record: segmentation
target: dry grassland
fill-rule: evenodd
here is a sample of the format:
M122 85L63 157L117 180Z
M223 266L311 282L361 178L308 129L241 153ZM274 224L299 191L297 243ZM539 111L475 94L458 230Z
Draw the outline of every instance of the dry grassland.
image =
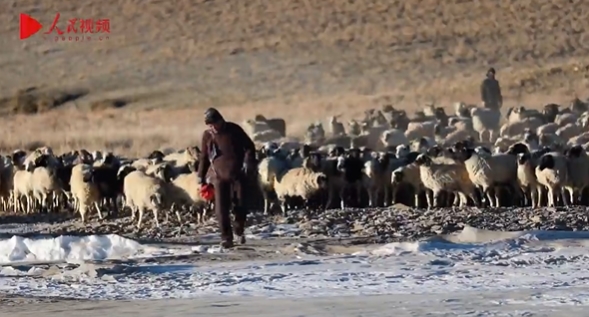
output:
M496 66L508 105L523 102L533 108L551 102L567 103L575 94L583 98L587 96L589 57L589 2L581 0L499 0L495 1L467 0L325 0L319 1L297 0L90 0L82 1L42 0L6 0L0 13L0 117L0 151L47 144L59 151L73 148L108 149L132 155L143 155L156 148L180 147L198 143L202 110L210 106L218 107L229 119L240 121L259 113L287 118L290 133L298 135L311 120L322 120L329 114L342 113L349 118L381 103L385 95L397 107L409 110L424 102L434 100L445 107L454 101L478 102L478 86L487 67ZM69 18L111 19L109 39L62 43L40 33L24 41L18 40L18 15L25 12L42 21L46 32L57 11L61 14L60 27L63 31Z

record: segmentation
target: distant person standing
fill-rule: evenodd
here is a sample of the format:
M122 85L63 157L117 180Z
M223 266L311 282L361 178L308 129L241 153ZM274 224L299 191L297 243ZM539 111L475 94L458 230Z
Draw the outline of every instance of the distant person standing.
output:
M503 103L503 99L499 82L495 79L495 73L496 73L494 68L490 68L487 72L486 77L483 81L481 85L481 99L485 108L500 109Z

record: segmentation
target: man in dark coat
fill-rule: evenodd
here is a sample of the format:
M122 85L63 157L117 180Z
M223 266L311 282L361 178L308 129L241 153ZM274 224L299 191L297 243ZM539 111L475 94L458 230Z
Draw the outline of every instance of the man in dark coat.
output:
M230 213L231 207L234 217L233 229L236 235L240 237L240 243L245 243L244 229L246 220L247 212L245 200L248 178L255 174L255 144L240 126L232 122L225 121L219 111L213 108L205 110L204 120L209 129L205 131L202 138L201 155L197 173L200 185L210 183L214 186L215 197L214 203L217 220L221 230L222 246L226 248L233 247L233 236ZM205 179L207 175L211 175L210 180Z
M486 77L483 81L481 85L481 99L483 103L483 106L487 108L500 109L503 103L503 99L499 83L495 78L495 68L490 68L487 73Z

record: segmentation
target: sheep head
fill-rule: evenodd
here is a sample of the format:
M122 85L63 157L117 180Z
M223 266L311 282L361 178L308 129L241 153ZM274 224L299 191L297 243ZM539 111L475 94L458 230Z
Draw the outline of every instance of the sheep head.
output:
M517 161L518 165L523 165L530 161L531 155L528 153L518 153L517 157Z
M404 178L404 172L402 169L398 169L392 172L392 183L395 184L399 184L403 182Z
M405 144L401 144L396 147L396 152L395 154L397 158L402 158L406 157L409 153L410 152L410 148L406 145Z
M261 114L257 114L254 119L256 121L260 121L264 122L268 120L262 115Z
M136 169L136 168L130 165L124 165L120 167L117 172L117 179L120 180L124 180L125 177L130 173L137 170Z
M520 153L529 153L529 149L528 148L525 144L519 142L512 145L508 148L507 153L508 154L516 155Z
M157 167L154 173L154 175L158 178L167 182L168 181L172 180L173 177L172 168L169 164L161 164L161 165Z
M395 112L395 111L394 107L390 104L387 104L382 106L382 111L386 113L391 113Z
M421 154L419 155L418 155L415 161L415 165L416 164L419 166L431 166L433 162L431 158L427 155L425 154Z
M544 154L540 159L540 161L538 165L538 169L541 171L543 171L545 169L553 169L555 166L555 161L554 157L550 154Z
M569 158L578 158L582 156L584 154L586 154L585 151L581 145L576 145L572 147L567 151L566 156Z
M325 174L321 173L317 173L316 180L317 184L319 188L323 189L327 188L327 177Z
M443 153L443 149L439 145L435 145L426 151L426 154L429 156L434 157L438 157Z
M146 157L151 160L152 159L163 159L165 157L164 153L158 150L156 150L152 152Z
M311 151L312 150L310 145L308 144L304 144L301 146L300 153L302 157L308 157L310 155Z

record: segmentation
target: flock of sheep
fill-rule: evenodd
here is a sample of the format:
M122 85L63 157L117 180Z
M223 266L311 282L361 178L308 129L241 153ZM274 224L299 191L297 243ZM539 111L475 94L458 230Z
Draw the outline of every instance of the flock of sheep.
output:
M277 201L284 213L293 205L299 208L304 201L311 210L315 203L326 208L352 206L387 206L398 202L417 207L465 206L470 205L495 207L506 206L549 206L587 203L589 196L585 192L589 187L589 158L586 151L589 147L589 112L586 104L577 99L566 109L555 104L546 105L541 111L517 107L509 109L504 121L500 111L459 103L455 104L455 114L448 116L443 108L428 105L411 119L406 113L390 106L366 111L363 120L350 120L346 126L334 117L329 118L329 132L325 132L322 122L309 125L304 144L296 141L266 142L262 159L259 166L259 180L265 200L264 211L268 213ZM251 121L244 123L253 135L262 131L253 131Z
M308 129L304 141L286 139L286 125L283 119L266 119L261 116L243 123L245 129L260 146L257 155L259 161L257 178L252 180L260 190L251 192L250 209L271 213L278 209L285 215L294 208L303 208L311 212L325 208L370 207L388 206L398 202L417 207L468 206L549 206L586 203L589 197L585 192L589 187L589 157L586 152L589 142L589 113L587 105L577 100L568 109L552 104L545 106L541 112L520 107L509 109L503 125L500 111L457 103L454 115L447 115L443 109L428 106L410 119L405 112L386 105L382 110L367 111L363 120L349 120L347 128L334 117L330 118L328 134L324 131L321 123L314 123ZM4 209L19 213L76 211L86 222L93 209L102 220L105 212L114 217L128 209L138 228L142 226L145 211L153 212L155 225L159 226L159 218L174 212L178 222L182 224L182 213L194 214L197 222L205 221L213 203L202 198L195 170L198 166L200 149L193 147L166 154L156 150L144 158L129 159L106 152L80 150L57 155L47 146L28 153L19 150L1 158L0 175L0 203Z

